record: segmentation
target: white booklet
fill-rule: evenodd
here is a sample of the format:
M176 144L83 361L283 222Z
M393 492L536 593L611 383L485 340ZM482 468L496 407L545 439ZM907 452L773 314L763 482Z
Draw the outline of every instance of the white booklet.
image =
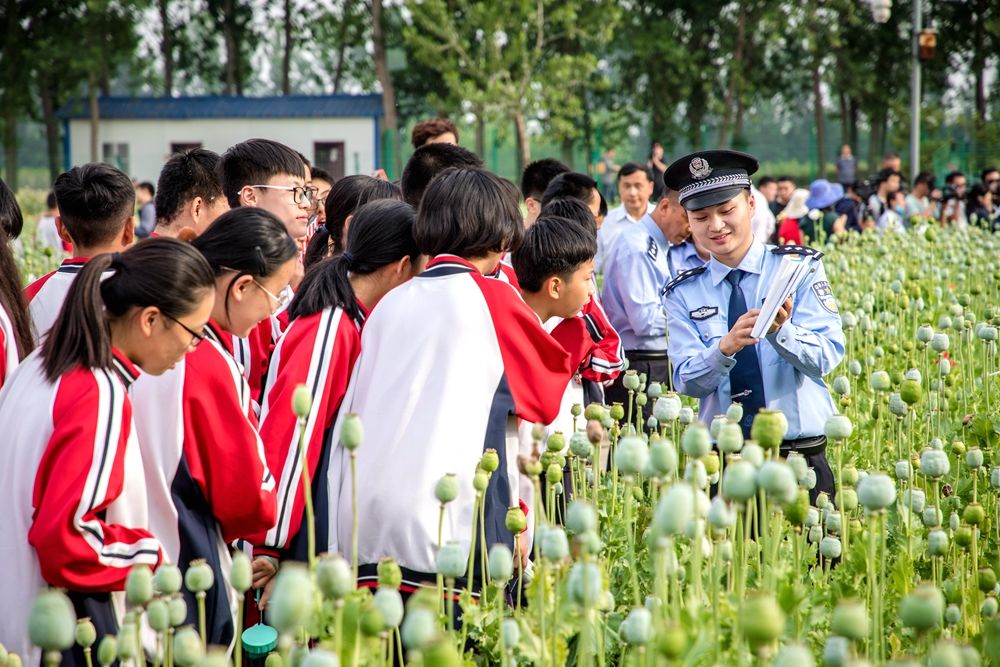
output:
M755 339L761 339L771 327L783 303L800 288L810 274L815 270L813 258L795 254L784 255L778 273L771 282L761 307L761 311L751 332L751 337Z

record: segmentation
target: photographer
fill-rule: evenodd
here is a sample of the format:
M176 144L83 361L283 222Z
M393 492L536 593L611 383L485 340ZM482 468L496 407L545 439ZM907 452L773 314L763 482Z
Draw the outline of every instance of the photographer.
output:
M906 205L905 216L907 223L914 216L928 220L937 218L937 202L940 198L940 192L935 200L935 180L933 174L929 172L920 172L915 178L911 193L906 196Z
M941 225L955 225L959 227L967 226L966 201L967 180L963 172L955 171L946 175L945 184L942 194Z

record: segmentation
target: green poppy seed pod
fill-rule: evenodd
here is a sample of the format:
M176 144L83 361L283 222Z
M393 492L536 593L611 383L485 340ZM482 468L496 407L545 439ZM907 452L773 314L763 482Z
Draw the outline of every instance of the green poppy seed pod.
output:
M152 570L146 565L135 565L130 570L126 578L125 588L127 601L130 606L143 606L151 600L154 594L153 577Z
M720 468L720 459L718 453L714 451L710 451L701 461L704 466L705 472L710 478L718 473ZM712 483L715 483L719 480L716 480Z
M951 361L947 357L943 357L939 359L938 365L939 375L943 377L948 376L951 372L953 365Z
M919 489L908 489L903 493L902 502L902 506L907 508L910 511L916 514L921 513L925 507L926 497L923 491Z
M816 544L820 542L823 538L823 530L821 526L816 525L809 528L807 535L807 539L810 544Z
M843 600L835 608L831 616L830 629L835 634L856 641L862 641L869 635L869 615L863 603L856 600Z
M972 543L972 530L970 526L960 525L957 514L950 515L955 517L955 521L949 521L949 527L954 535L954 543L966 550Z
M429 644L438 634L438 627L436 613L422 606L409 608L404 617L401 628L401 636L404 646L411 650L421 650Z
M804 479L808 470L808 464L804 456L800 453L796 451L792 451L788 455L785 460L787 464L792 470L795 476L796 481L801 483Z
M922 388L920 382L917 380L910 380L908 379L903 381L900 388L900 397L906 405L914 405L920 401L922 394Z
M857 492L859 501L869 511L879 511L884 510L894 503L896 498L896 489L894 481L883 473L871 473L858 486Z
M986 618L993 618L998 613L998 603L996 597L990 596L985 598L980 610L982 615Z
M640 383L640 379L636 371L628 369L623 377L623 385L626 390L633 391L638 390Z
M204 649L198 632L192 626L185 626L177 631L174 636L173 645L173 655L174 663L180 667L192 667L198 663L204 656Z
M500 462L499 455L495 449L490 448L485 450L479 464L480 468L488 473L492 473L499 469Z
M928 551L933 556L945 556L948 550L949 542L947 533L939 529L934 529L929 532L927 537L928 541Z
M689 425L684 431L681 442L683 451L690 457L697 459L706 455L711 448L711 440L709 432L705 425L699 422L696 422Z
M395 588L380 587L376 592L373 598L373 603L379 610L385 625L383 629L389 629L398 627L402 620L404 615L404 605L399 591Z
M340 667L340 662L336 654L326 650L317 648L308 652L304 659L300 662L298 667Z
M991 469L990 480L990 486L995 489L1000 489L1000 466L995 466Z
M845 396L850 394L850 387L851 389L850 381L845 375L839 375L832 381L832 390L839 396Z
M803 526L810 510L808 492L804 489L799 489L794 500L784 505L783 509L785 516L793 526Z
M602 574L599 568L595 563L588 561L576 562L569 574L568 583L571 599L577 604L587 609L594 608L600 599L603 591L603 585Z
M976 446L971 448L966 451L966 463L969 468L975 470L983 466L984 460L984 456L982 450Z
M153 578L153 582L156 592L162 595L170 595L180 592L183 582L183 576L179 568L175 564L169 563L163 563L157 569Z
M916 340L926 345L932 340L934 333L933 327L929 324L922 324L917 328L916 335Z
M505 582L510 579L513 573L513 556L511 550L504 543L497 543L490 547L488 554L488 569L491 577L494 581Z
M659 501L654 512L653 524L658 535L665 536L682 534L690 521L694 518L694 495L692 487L685 483L676 483L669 488Z
M455 647L453 640L447 637L439 637L433 641L422 652L422 663L424 667L462 667L463 663L462 659Z
M863 368L861 362L855 359L850 362L848 366L848 370L849 374L855 377L859 377L863 372Z
M949 336L945 333L935 333L931 341L930 345L933 350L940 353L948 350L950 345Z
M996 341L998 338L998 328L994 326L983 326L977 333L977 337L982 340L987 342Z
M997 584L997 577L993 569L988 567L980 568L978 572L978 582L979 590L985 593L993 591Z
M341 426L340 437L341 444L349 451L354 451L362 444L364 436L363 426L360 417L355 413L348 413L344 418Z
M936 437L932 438L929 444L930 448L937 450L943 450L944 445L942 439Z
M531 429L531 437L533 442L539 443L544 439L545 435L545 425L541 423L536 422Z
M957 625L961 620L961 612L958 606L954 604L948 604L945 610L945 620L948 625L953 626ZM933 660L928 664L935 664Z
M103 667L107 667L116 661L118 657L117 644L117 638L113 635L106 635L101 640L98 646L96 657L98 663Z
M695 414L693 408L686 406L682 406L678 414L678 420L681 425L687 425L693 423L695 419Z
M119 658L124 661L134 657L136 653L136 628L131 616L128 616L119 629L117 637Z
M197 667L231 667L229 659L226 650L221 647L215 646L211 646L201 660L197 663ZM304 664L303 660L300 664Z
M922 382L922 376L919 370L915 368L911 368L905 373L904 378L906 380L912 380L918 383Z
M935 449L925 449L921 454L919 472L923 475L935 479L945 476L950 472L950 462L947 455L943 451Z
M878 392L885 392L890 390L892 386L891 378L886 371L879 370L873 372L870 376L869 380L870 388Z
M792 643L782 646L771 663L772 667L814 667L815 665L811 651L806 646Z
M315 607L315 591L312 579L307 568L297 563L289 562L281 567L276 577L270 600L267 606L269 622L280 633L292 634L298 631L313 619Z
M912 477L913 471L912 466L909 461L904 459L905 460L900 460L895 463L894 471L897 479L900 480L908 480Z
M230 584L235 591L242 594L249 590L252 584L252 565L249 557L244 551L236 551L232 557L232 563L230 575Z
M436 567L438 572L446 578L457 579L465 574L467 566L467 553L458 542L449 542L441 546L436 557Z
M897 392L890 393L888 404L890 413L895 416L901 418L906 416L908 409L907 404L902 400L901 395Z
M488 474L484 471L480 470L473 476L473 489L479 494L485 492L488 487L490 478Z
M312 395L307 385L303 384L298 384L293 391L292 404L294 414L300 419L304 419L308 417L311 409L312 401Z
M214 573L210 565L203 559L197 559L190 562L187 570L184 575L184 580L185 586L190 592L195 593L206 591L212 588L214 584Z
M741 403L732 402L727 409L726 414L726 419L737 424L742 421L744 414L744 409Z
M706 469L702 461L697 459L693 459L688 461L685 467L684 479L697 489L704 489L708 483L708 478Z
M549 484L554 484L560 481L563 476L563 468L557 463L553 462L548 465L546 469L546 482Z
M760 468L757 475L757 484L771 498L780 502L788 502L795 498L797 487L797 482L793 471L786 463L774 460L767 460Z
M591 403L585 408L584 415L585 420L590 421L602 421L606 412L606 407L598 403Z
M75 632L75 643L83 648L91 648L95 643L97 638L96 629L90 618L82 618L77 621Z
M842 528L841 521L841 516L839 513L828 508L825 512L824 521L824 527L827 532L834 534L839 534Z
M644 393L638 393L635 397L635 404L640 408L645 406L648 402L648 396Z
M618 402L614 402L610 408L609 407L608 416L614 421L620 421L625 415L625 410L622 404Z
M337 554L325 554L319 560L316 567L316 583L325 599L338 600L343 598L355 588L351 566L344 558Z
M169 602L163 598L156 598L147 605L146 612L147 621L150 627L156 632L161 633L165 632L171 627L170 622Z
M663 392L662 385L658 382L651 382L648 387L646 393L649 397L655 401L657 399L661 396Z
M850 330L857 326L858 323L856 315L852 312L848 311L843 313L842 318L842 325L845 330Z
M857 508L859 503L858 493L853 488L845 487L840 494L837 495L834 503L838 509L842 509L847 512L851 512Z
M820 492L817 496L815 504L816 508L820 510L825 510L831 503L828 495L824 492Z
M763 449L777 449L783 441L788 425L785 416L778 410L761 409L754 418L751 430L751 436Z
M546 442L547 450L551 452L560 452L564 450L566 445L564 433L555 430L548 438Z
M682 409L681 401L678 395L674 392L665 392L654 404L654 415L660 424L665 424L680 418Z
M501 639L504 649L509 651L516 647L519 642L520 636L520 628L516 620L512 618L506 618L501 625Z
M976 526L981 524L985 518L985 509L977 502L971 502L963 509L962 520L963 522L971 526Z
M734 526L736 521L736 514L734 510L722 497L717 495L712 501L707 516L708 523L716 530L725 530Z
M942 525L943 518L943 514L939 509L934 506L927 506L922 513L921 518L923 525L928 528L936 527Z
M593 506L586 501L578 500L574 500L568 505L565 524L570 533L574 535L578 535L590 531L596 531L598 524L598 520L597 513Z
M725 454L740 452L743 448L744 442L743 432L738 422L728 422L720 426L717 442L718 450Z
M518 506L508 508L505 518L505 525L508 531L515 535L521 533L526 527L526 517L522 509Z
M822 556L827 559L834 559L839 558L842 552L842 545L840 539L834 536L829 535L820 540L819 551Z
M722 493L724 497L739 503L744 503L756 494L756 470L753 464L743 459L739 459L732 462L725 468L722 478Z
M938 325L938 329L948 329L952 327L952 319L947 315L943 315L939 318ZM932 337L933 342L934 337L935 333Z
M630 436L622 438L619 442L614 454L616 466L623 475L636 475L642 472L649 457L649 449L645 441L639 437Z
M620 633L626 644L633 646L645 646L651 641L653 634L652 613L644 607L637 607L632 609L620 626Z
M596 531L587 531L576 536L575 540L583 553L595 556L600 553L603 545Z
M655 434L659 424L654 416L649 416L646 421L646 430L651 433Z
M33 602L28 618L28 633L31 643L44 651L65 651L73 645L75 638L76 617L74 608L70 600L61 590L48 589L40 592Z
M552 562L561 562L569 556L569 545L565 531L561 528L553 525L542 532L539 545L542 557Z
M709 426L709 433L712 440L717 440L721 426L729 421L726 415L716 415L712 420Z
M538 479L544 470L540 461L530 460L524 463L524 471L527 476L532 479Z
M905 626L921 632L928 631L941 625L945 602L941 591L931 583L922 583L915 590L901 600L899 608L900 619Z
M777 603L772 595L762 593L748 599L744 604L740 615L741 627L744 635L752 647L756 647L774 642L782 633L784 629L784 615Z
M850 667L851 649L850 641L847 638L834 635L828 637L823 649L822 664L826 667Z
M575 417L580 417L583 413L583 406L578 403L574 403L571 407L571 415Z
M385 557L380 560L377 566L377 577L379 588L398 589L402 582L402 576L401 569L397 562L391 557Z
M660 476L664 476L673 474L678 464L678 458L676 449L672 441L668 439L662 439L654 441L650 446L650 461L655 472Z
M170 626L174 628L179 627L185 623L187 615L187 605L183 596L179 593L171 596L168 601Z
M585 433L579 431L572 434L570 440L569 449L572 454L577 457L588 461L592 452L590 443Z
M437 500L443 505L451 502L457 498L459 490L457 475L453 473L447 473L437 481L434 492Z
M803 523L806 527L810 528L814 526L818 526L820 521L820 513L818 509L814 507L809 507L804 521Z

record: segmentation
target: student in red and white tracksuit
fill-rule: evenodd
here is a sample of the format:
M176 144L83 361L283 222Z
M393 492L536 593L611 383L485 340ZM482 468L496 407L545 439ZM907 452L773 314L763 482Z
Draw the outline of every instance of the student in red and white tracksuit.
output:
M164 556L159 542L148 529L146 496L141 458L133 426L133 408L127 391L142 369L150 374L161 374L183 357L193 342L186 329L203 327L213 304L213 274L204 259L188 245L171 239L150 239L119 255L98 255L83 269L68 294L67 304L43 347L28 356L0 395L0 426L4 434L5 465L0 466L0 485L5 495L4 511L0 516L0 567L8 574L0 579L0 596L7 608L0 616L0 642L30 665L39 661L27 638L27 619L33 598L47 585L66 589L79 617L91 617L100 636L115 633L124 608L123 586L130 567L141 564L156 566ZM63 664L84 665L83 652L77 647L63 656Z
M273 312L276 296L288 283L297 260L296 245L278 220L263 209L237 208L223 214L191 244L204 255L215 273L215 305L203 341L180 365L158 378L142 378L135 386L136 423L145 467L150 509L150 528L162 541L167 557L185 571L193 559L205 559L214 571L216 584L207 595L207 641L212 644L228 646L236 636L233 621L237 599L228 583L231 564L230 543L267 530L275 521L275 480L267 467L248 385L233 355L232 336L244 335ZM197 622L197 606L188 592L188 622Z
M397 559L408 581L434 581L439 505L433 494L435 482L448 472L458 475L459 495L446 509L442 540L458 542L463 549L470 549L474 493L471 482L484 449L496 449L500 462L485 494L485 531L487 547L500 541L514 547L514 539L503 522L508 507L518 504L517 446L507 447L508 433L516 433L516 417L547 423L554 420L565 386L579 362L542 328L538 318L510 285L482 275L496 266L502 249L522 233L516 191L496 176L480 170L462 168L438 175L424 194L414 230L418 248L436 256L422 274L386 295L367 319L362 334L362 348L340 414L358 413L365 429L365 441L356 452L359 549L362 583L374 577L376 565L383 556ZM330 462L330 550L350 551L352 530L352 491L349 455L336 443ZM556 335L582 338L582 321L569 319ZM339 443L339 421L333 440Z
M6 183L0 180L0 389L25 356L35 347L26 301L21 291L22 283L20 272L16 263L11 242L20 235L23 225L23 217L14 195Z
M262 415L261 431L269 466L278 478L278 521L255 546L253 553L305 561L309 557L304 520L303 462L299 448L299 421L292 408L293 395L299 384L307 386L311 399L310 413L305 419L305 460L312 489L316 531L316 553L327 551L329 518L328 466L331 446L331 432L361 346L361 328L370 308L379 302L387 292L419 273L422 262L412 234L414 211L408 204L393 200L376 200L359 208L350 225L345 252L311 267L288 310L292 321L275 350L268 377Z

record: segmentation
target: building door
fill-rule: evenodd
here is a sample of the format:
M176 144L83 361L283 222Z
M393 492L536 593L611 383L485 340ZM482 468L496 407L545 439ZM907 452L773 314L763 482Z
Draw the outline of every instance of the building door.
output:
M318 167L327 171L333 178L338 180L344 177L345 169L344 142L314 142L314 158L313 163Z
M190 150L201 148L203 144L200 142L172 142L171 147L170 154L174 155L186 152Z

